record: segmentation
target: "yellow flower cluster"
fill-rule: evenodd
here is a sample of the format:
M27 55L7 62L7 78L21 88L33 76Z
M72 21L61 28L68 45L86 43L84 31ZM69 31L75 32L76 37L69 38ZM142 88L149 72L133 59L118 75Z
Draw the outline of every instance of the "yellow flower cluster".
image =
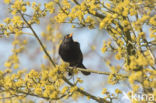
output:
M54 2L50 2L46 4L45 3L45 8L51 13L55 12L54 11Z
M127 70L132 70L143 69L143 67L150 66L148 65L153 66L154 65L154 61L151 55L150 51L145 51L143 54L139 52L137 52L138 56L137 57L135 56L130 56L131 63L130 64L126 64L125 66Z
M1 25L2 30L6 36L7 36L12 33L16 33L15 34L16 37L22 34L22 31L18 29L20 28L24 25L23 21L22 21L20 16L15 16L11 19L12 18L8 18L4 19L5 24L6 23L5 27L4 25Z
M115 90L116 94L121 94L123 92L121 90L117 89Z
M64 75L65 70L65 66L68 66L64 64L60 65L62 66L58 66L54 68L49 68L49 66L47 66L47 69L43 69L45 68L45 65L41 72L35 71L37 70L32 69L29 73L25 74L26 71L22 70L21 72L20 70L16 73L12 73L8 71L3 72L1 70L0 72L0 77L2 77L0 80L1 87L5 89L2 90L7 91L9 91L10 95L16 95L16 93L27 94L34 96L36 95L39 97L49 99L53 99L57 98L62 95L66 95L69 96L71 92L73 95L77 90L77 86L70 88L68 86L64 86L64 87L62 90L61 88L64 83L62 79L61 78L62 76L60 75ZM81 82L82 82L82 79L81 81L80 78L76 81Z
M104 29L103 28L107 29L107 27L111 24L112 24L113 19L113 15L112 15L108 13L105 18L101 21L99 27L100 25L100 29Z
M108 83L114 85L119 82L120 79L121 81L121 76L117 75L114 73L115 74L110 74L108 78Z
M15 0L14 4L10 7L12 8L12 13L13 15L17 13L18 10L19 12L19 10L23 12L27 12L26 11L25 1L24 3L23 0Z
M154 16L150 18L149 23L154 26L156 26L156 15L154 15Z

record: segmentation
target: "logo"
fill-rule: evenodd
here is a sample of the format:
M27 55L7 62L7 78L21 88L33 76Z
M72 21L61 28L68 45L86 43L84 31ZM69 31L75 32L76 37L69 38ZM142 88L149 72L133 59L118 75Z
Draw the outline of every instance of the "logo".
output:
M129 96L128 96L126 92L121 92L123 93L123 97L121 99L121 103L123 102L130 103L131 103L131 100Z
M138 93L133 93L133 91L129 97L126 92L121 93L123 94L122 98L121 99L121 103L125 102L128 103L132 103L133 101L137 101L142 102L140 101L154 102L155 100L154 94L150 94Z

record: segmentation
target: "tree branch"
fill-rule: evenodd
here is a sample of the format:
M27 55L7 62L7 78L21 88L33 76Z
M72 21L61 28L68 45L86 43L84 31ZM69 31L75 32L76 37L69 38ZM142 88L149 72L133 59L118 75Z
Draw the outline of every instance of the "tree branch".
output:
M79 68L75 68L79 71L84 71L98 74L110 75L112 73L108 72L96 71L95 70L87 69ZM121 76L125 78L129 78L127 77L129 76L121 74L117 74L115 75ZM69 67L69 69L73 69L73 67Z
M33 33L35 37L39 43L44 52L54 67L56 66L54 62L48 53L46 49L42 43L40 39L36 33L33 29L32 27L27 21L24 17L22 13L19 11L20 14L22 18L27 25L31 30Z

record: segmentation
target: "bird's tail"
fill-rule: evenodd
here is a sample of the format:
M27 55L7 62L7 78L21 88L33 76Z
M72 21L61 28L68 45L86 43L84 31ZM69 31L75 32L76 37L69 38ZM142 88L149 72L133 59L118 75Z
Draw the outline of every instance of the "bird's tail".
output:
M78 67L83 69L87 69L86 68L82 63L77 66ZM80 71L85 75L89 75L90 73L91 72L84 71Z

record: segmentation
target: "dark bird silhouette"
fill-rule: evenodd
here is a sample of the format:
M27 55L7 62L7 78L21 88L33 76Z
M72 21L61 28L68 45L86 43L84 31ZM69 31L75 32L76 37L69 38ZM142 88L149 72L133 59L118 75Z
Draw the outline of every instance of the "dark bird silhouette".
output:
M59 48L59 54L64 61L69 63L71 65L69 66L75 67L77 67L85 69L87 68L82 64L83 60L83 56L81 51L80 48L80 44L77 42L73 41L72 34L67 34L69 35L64 36L64 38ZM89 75L91 73L89 72L83 71L81 72L85 75ZM71 71L70 73L69 71L69 75L72 75Z

